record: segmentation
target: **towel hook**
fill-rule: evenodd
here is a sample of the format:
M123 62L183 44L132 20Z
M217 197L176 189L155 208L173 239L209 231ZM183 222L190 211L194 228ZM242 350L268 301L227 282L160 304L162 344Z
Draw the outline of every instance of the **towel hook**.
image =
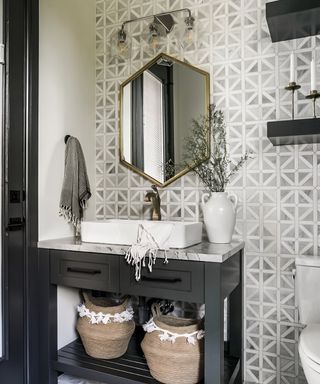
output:
M64 141L66 145L68 140L71 136L69 135L67 135L64 137Z

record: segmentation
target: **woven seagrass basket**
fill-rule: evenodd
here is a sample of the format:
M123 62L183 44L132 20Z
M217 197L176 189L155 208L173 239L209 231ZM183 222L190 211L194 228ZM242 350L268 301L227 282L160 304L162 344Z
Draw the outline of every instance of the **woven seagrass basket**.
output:
M196 336L194 343L188 343L186 337L177 337L174 342L169 340L161 341L160 336L164 334L163 330L176 334L192 334L202 329L202 321L195 320L162 315L158 305L152 305L153 322L156 326L162 329L162 331L157 330L146 333L141 345L143 351L151 374L155 379L165 384L195 384L201 381L203 377L204 338L198 340Z
M97 323L92 323L91 319L86 316L78 317L77 326L77 330L80 335L83 344L87 354L95 358L108 359L116 358L122 356L127 350L129 342L135 328L135 324L133 320L131 320L120 322L115 322L113 317L109 322L105 324L101 322ZM128 302L127 298L121 305L110 299L104 298L97 298L93 297L87 292L83 292L84 302L85 307L92 313L93 312L100 316L110 314L111 316L125 312Z

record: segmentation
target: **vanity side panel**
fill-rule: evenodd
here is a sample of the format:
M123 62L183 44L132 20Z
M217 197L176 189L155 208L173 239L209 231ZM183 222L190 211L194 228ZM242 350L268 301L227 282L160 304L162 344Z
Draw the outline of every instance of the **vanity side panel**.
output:
M241 252L238 252L222 264L221 270L222 280L222 295L224 298L230 295L230 294L239 284L241 280Z

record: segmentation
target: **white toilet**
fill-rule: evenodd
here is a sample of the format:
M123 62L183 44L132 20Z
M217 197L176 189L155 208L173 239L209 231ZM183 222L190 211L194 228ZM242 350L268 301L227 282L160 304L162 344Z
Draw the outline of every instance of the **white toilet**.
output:
M303 368L308 384L320 384L320 257L305 256L296 258L296 291L299 313L300 322L307 326L302 331L299 342L299 354Z

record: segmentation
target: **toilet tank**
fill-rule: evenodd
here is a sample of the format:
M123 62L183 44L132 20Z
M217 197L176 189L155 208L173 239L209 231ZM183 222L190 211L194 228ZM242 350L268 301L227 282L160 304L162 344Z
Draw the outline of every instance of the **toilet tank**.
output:
M307 325L310 324L320 324L320 256L304 256L302 257L297 257L296 262L296 269L295 288L300 322Z

